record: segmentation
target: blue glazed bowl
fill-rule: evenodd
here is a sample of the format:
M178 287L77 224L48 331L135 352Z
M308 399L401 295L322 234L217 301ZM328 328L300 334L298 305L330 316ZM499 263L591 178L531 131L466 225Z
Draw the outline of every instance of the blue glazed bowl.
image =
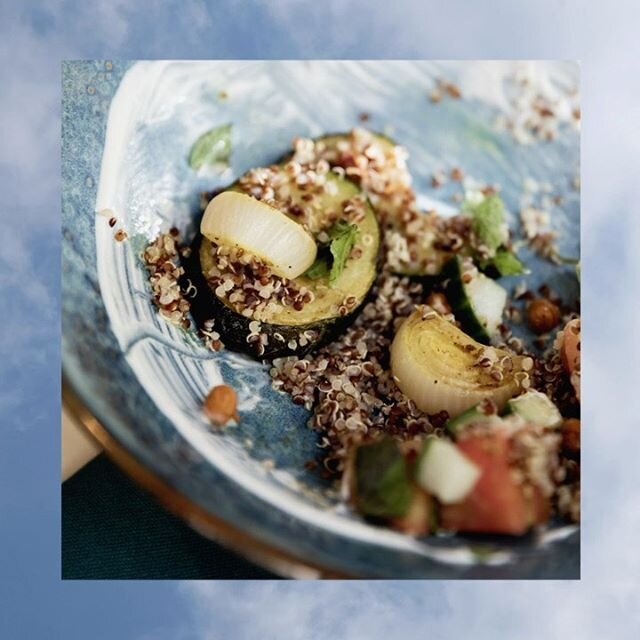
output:
M337 576L388 578L572 578L579 576L579 531L561 524L518 540L453 536L415 539L363 522L341 507L334 489L303 465L316 454L316 435L306 427L308 413L271 388L266 367L232 352L209 353L193 335L162 322L151 304L139 253L150 237L172 225L191 229L200 191L223 185L249 168L270 163L283 154L295 135L313 136L354 127L364 111L370 128L387 132L410 151L409 165L420 197L444 211L451 206L451 186L434 191L429 180L434 171L455 166L488 183L498 183L508 209L517 212L524 179L533 178L562 199L551 222L561 234L561 253L576 256L579 252L579 197L572 185L579 163L579 138L575 130L563 126L557 139L522 145L494 125L507 103L509 63L180 61L132 63L70 62L63 67L63 368L65 401L128 471L195 527L283 574L300 577ZM232 123L232 165L224 172L190 170L186 158L193 140L212 126ZM216 434L200 414L201 401L210 387L223 380L238 391L241 422ZM524 278L531 289L546 281L568 301L580 295L572 267L558 268L536 258L525 248L520 253L533 272ZM455 79L466 99L429 103L429 91L438 77ZM535 69L556 84L576 81L573 66L545 64ZM129 238L116 243L113 230L123 228ZM513 286L523 278L511 278L506 286Z

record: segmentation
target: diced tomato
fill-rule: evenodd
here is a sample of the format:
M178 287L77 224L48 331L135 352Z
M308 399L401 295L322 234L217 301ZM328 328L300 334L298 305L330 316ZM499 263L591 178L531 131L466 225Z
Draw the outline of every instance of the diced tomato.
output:
M474 435L461 439L458 443L459 449L481 468L481 475L471 492L463 502L455 505L442 505L440 514L442 526L446 529L470 532L522 535L534 523L545 521L548 516L548 502L535 487L524 487L516 481L509 466L509 457L510 443L508 434L499 432L490 434Z
M424 535L430 532L431 528L432 504L432 498L426 493L414 486L412 496L408 512L402 517L390 519L390 526L397 530L410 535Z

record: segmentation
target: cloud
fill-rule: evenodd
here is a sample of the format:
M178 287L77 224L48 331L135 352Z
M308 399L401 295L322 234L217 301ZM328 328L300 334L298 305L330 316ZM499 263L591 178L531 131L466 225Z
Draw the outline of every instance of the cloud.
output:
M323 583L285 582L247 583L183 582L179 592L190 601L198 640L216 640L232 636L236 640L248 640L259 636L263 640L318 640L331 637L353 640L387 640L391 638L427 637L436 640L459 637L490 638L550 639L615 637L623 638L639 624L640 598L631 585L611 587L604 584L598 586L567 582L527 582L521 583L491 582L482 585L472 582L327 582Z
M228 3L214 12L206 2L191 0L180 3L156 2L142 6L121 0L81 3L56 0L34 11L25 3L3 3L0 30L0 52L5 63L0 70L0 184L10 235L3 234L3 251L0 257L0 297L6 305L0 338L3 368L0 380L0 412L18 426L35 422L49 429L51 420L33 401L45 388L50 392L58 367L57 278L60 89L59 60L98 57L442 57L505 56L583 58L583 85L586 89L583 190L585 197L583 295L589 314L585 321L585 417L583 581L579 583L279 583L183 582L178 594L190 606L193 635L185 630L184 637L211 640L345 638L349 640L385 640L398 637L442 638L463 637L572 638L628 637L640 627L638 530L640 526L637 491L640 433L637 365L640 353L636 327L640 303L630 280L640 272L640 225L635 214L640 196L635 167L640 156L640 138L632 131L640 88L637 59L638 2L628 0L596 17L579 1L522 3L502 0L472 11L468 2L449 0L446 15L434 14L426 2L397 0L390 11L385 3L328 1L304 4L298 0Z

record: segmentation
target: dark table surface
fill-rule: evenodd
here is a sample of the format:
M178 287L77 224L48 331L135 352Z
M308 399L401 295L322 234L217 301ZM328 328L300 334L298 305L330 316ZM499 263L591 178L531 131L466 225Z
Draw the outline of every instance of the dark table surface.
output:
M104 455L100 455L62 485L62 578L70 579L264 579L276 576L198 534L180 520L169 513L127 477Z

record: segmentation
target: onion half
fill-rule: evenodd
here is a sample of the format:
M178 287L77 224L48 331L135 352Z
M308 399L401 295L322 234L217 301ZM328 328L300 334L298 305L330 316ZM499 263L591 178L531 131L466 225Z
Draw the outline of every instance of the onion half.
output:
M423 316L423 309L419 308L404 321L397 333L391 346L391 369L400 390L416 403L417 408L431 415L446 410L450 417L454 417L485 399L490 399L500 408L521 389L515 374L522 370L522 357L497 348L485 346L477 342L434 311ZM495 363L508 355L513 365L510 371L505 370L501 379L494 378L488 369L477 365L480 354L491 352Z
M317 246L313 237L299 224L280 211L248 195L231 191L225 191L216 196L209 202L201 222L200 230L203 236L216 244L239 247L261 259L279 276L293 279L305 272L315 260L317 253Z

